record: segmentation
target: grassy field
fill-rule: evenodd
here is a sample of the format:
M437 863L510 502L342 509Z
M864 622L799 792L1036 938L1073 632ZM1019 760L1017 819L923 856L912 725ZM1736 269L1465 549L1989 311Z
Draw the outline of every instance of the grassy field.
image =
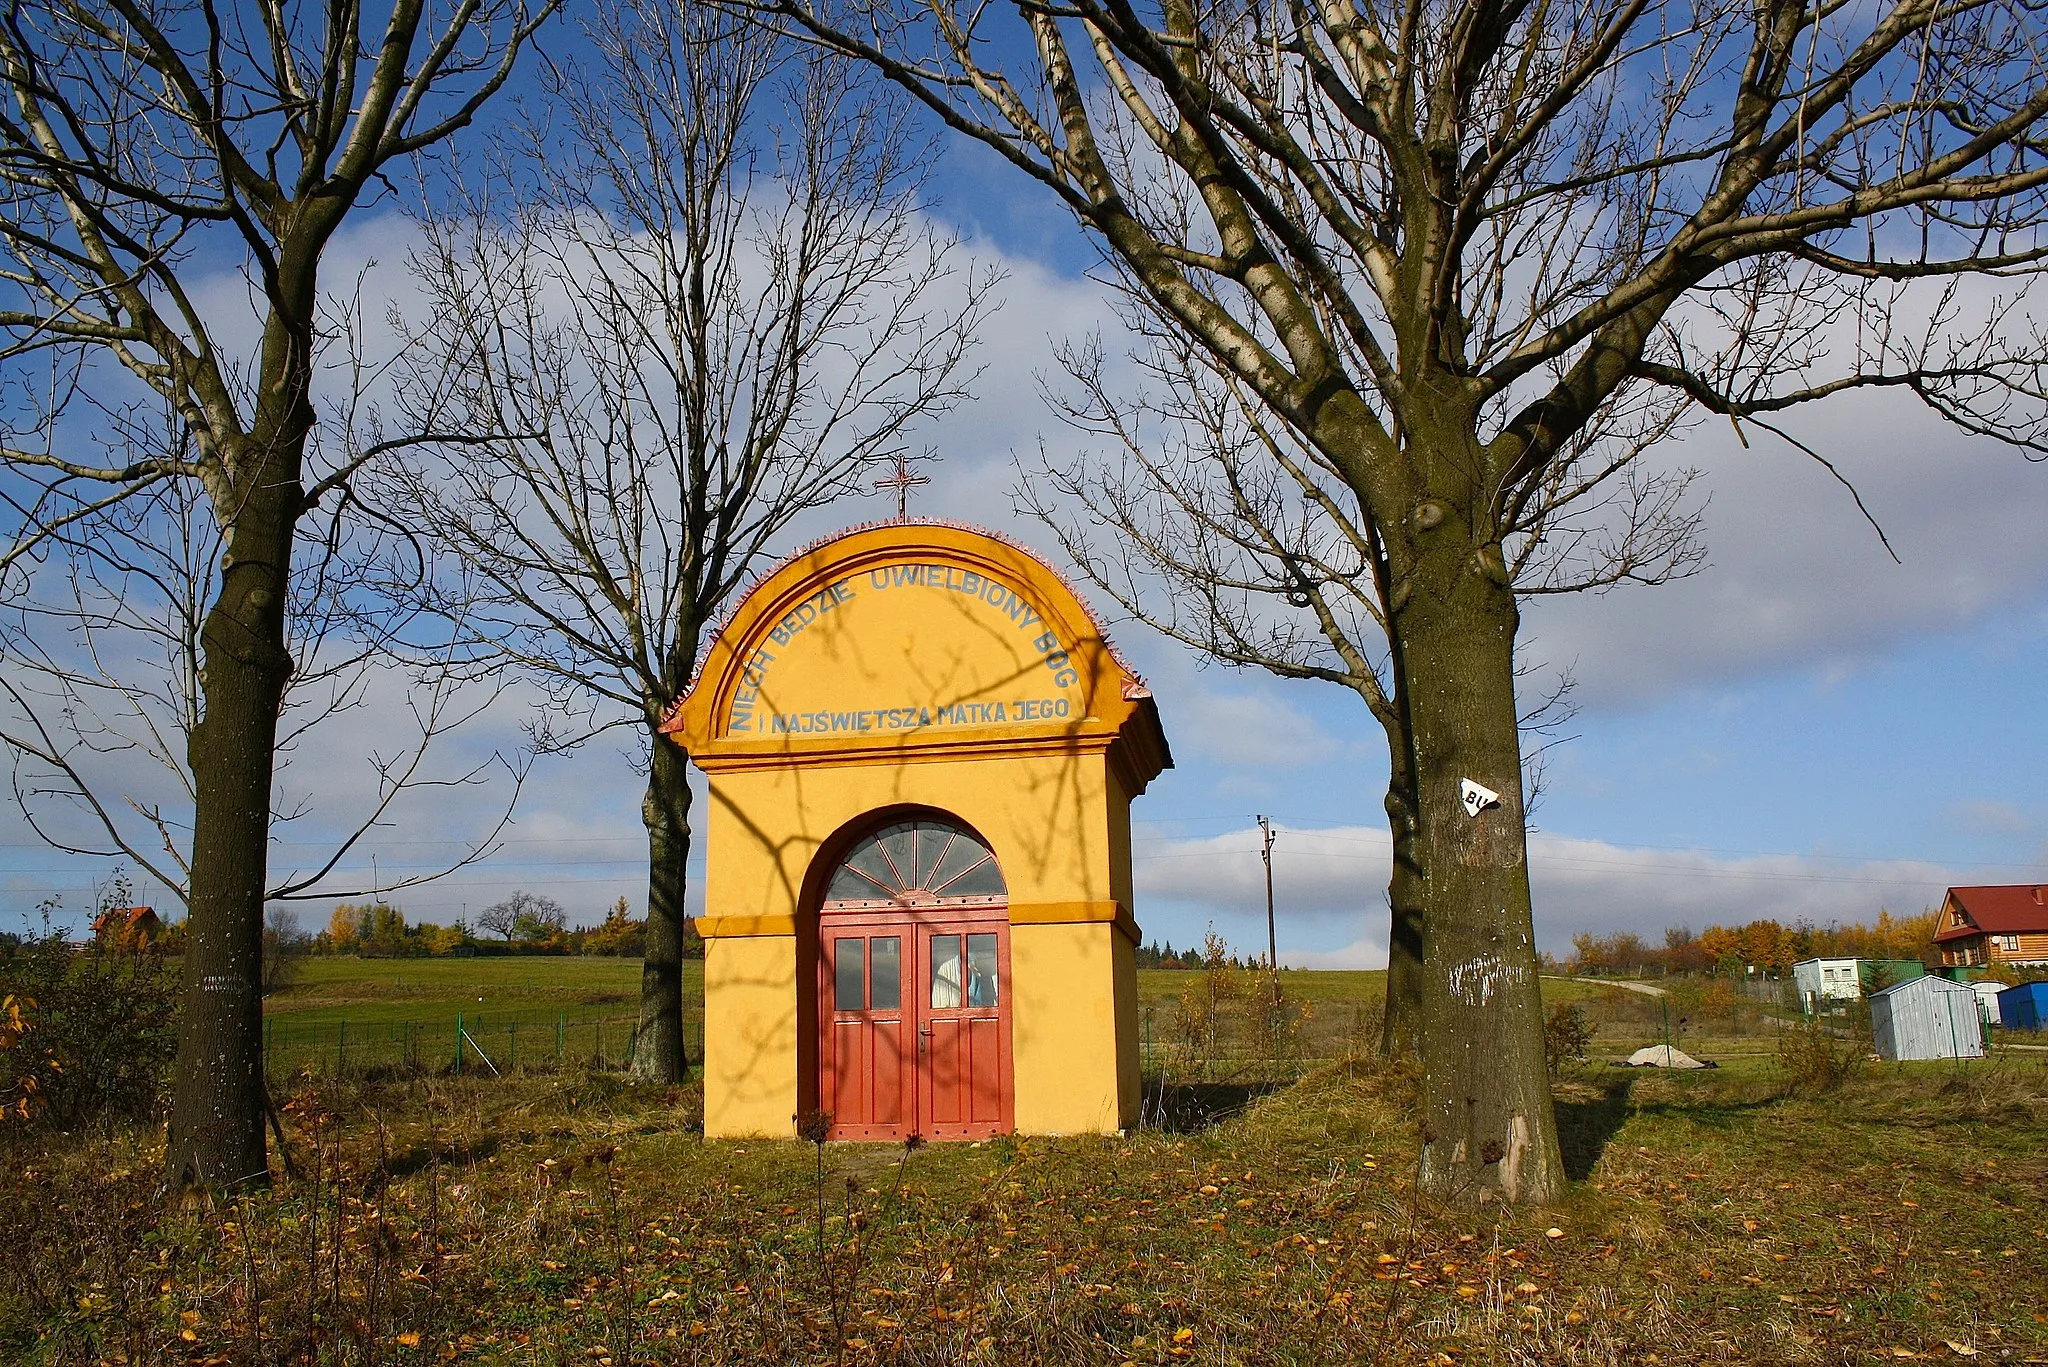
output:
M1411 1078L1361 1059L1319 1068L1210 1128L1108 1139L1037 1139L923 1147L706 1142L693 1089L634 1091L612 1074L514 1078L301 1079L281 1101L295 1168L273 1191L214 1210L166 1207L155 1194L156 1137L141 1134L14 1149L0 1204L0 1360L25 1364L145 1363L818 1364L1509 1364L2041 1362L2048 1346L2048 1066L2011 1056L1974 1065L1868 1069L1824 1094L1791 1093L1765 1062L1686 1076L1578 1068L1555 1088L1575 1189L1562 1209L1523 1212L1443 1210L1415 1196Z
M295 1020L328 1022L348 1016L367 1025L471 1008L539 1012L620 1005L637 997L641 969L638 959L606 957L509 956L468 958L376 959L337 956L306 958L293 984L266 1002L267 1015ZM686 982L701 995L701 963L685 963Z
M338 956L306 958L293 984L264 1002L271 1072L358 1070L404 1064L437 1067L454 1062L457 1019L475 1044L465 1050L466 1067L481 1067L479 1048L495 1067L588 1066L594 1059L616 1064L626 1058L637 1013L640 961L608 957L503 956L462 959L370 959ZM685 962L686 1025L693 1051L701 1042L702 963Z
M1327 1061L1369 1050L1378 1037L1385 986L1384 971L1289 971L1279 976L1285 998L1305 1008L1299 1035L1302 1057ZM1586 1009L1595 1027L1597 1043L1626 1052L1645 1043L1662 1042L1665 1012L1659 998L1596 981L1557 977L1542 979L1540 987L1546 1006L1573 1002ZM1172 1040L1183 1000L1202 993L1204 974L1195 970L1141 970L1138 975L1141 1020L1147 1024L1156 1051ZM1738 1053L1759 1047L1753 1037L1771 1026L1761 1007L1742 1002L1732 1016L1726 1009L1700 1013L1693 1035L1725 1048L1738 1039L1745 1039ZM1235 987L1241 994L1258 990L1265 980L1254 973L1241 975ZM1686 1014L1683 1006L1671 1015L1674 1022Z
M293 984L264 1003L272 1073L452 1066L458 1019L473 1043L464 1049L465 1067L479 1067L483 1058L502 1070L611 1065L626 1059L637 1012L639 961L604 957L503 956L462 959L365 959L337 956L307 958ZM1291 971L1281 975L1283 991L1300 1012L1299 1027L1281 1062L1325 1062L1363 1051L1376 1041L1385 980L1382 972ZM1226 1018L1221 1041L1183 1048L1180 1024L1183 997L1206 990L1205 974L1188 970L1147 970L1139 972L1141 1034L1149 1072L1186 1064L1199 1053L1202 1076L1238 1071L1248 1051ZM1649 1002L1613 988L1555 979L1543 984L1546 1000L1586 1002L1608 1034L1642 1043L1655 1036ZM700 1055L702 1034L702 963L685 963L686 1031L693 1057ZM1243 1000L1264 982L1256 974L1227 974L1220 989Z

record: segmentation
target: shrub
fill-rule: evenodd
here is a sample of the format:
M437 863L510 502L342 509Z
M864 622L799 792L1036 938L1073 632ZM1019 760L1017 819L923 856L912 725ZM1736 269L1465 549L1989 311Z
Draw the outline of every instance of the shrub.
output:
M1282 975L1249 966L1230 954L1228 944L1212 931L1206 935L1202 970L1180 993L1176 1023L1181 1067L1207 1078L1213 1065L1228 1058L1236 1062L1294 1059L1299 1055L1303 1029L1311 1013L1309 1004L1286 995Z
M1352 1021L1345 1045L1345 1053L1349 1058L1360 1059L1378 1055L1382 1045L1385 1023L1385 1005L1382 999L1377 1001L1354 1003Z
M1552 1076L1557 1075L1566 1061L1584 1061L1594 1034L1593 1024L1582 1006L1575 1003L1557 1003L1548 1013L1544 1023L1544 1050L1547 1069Z
M1832 1090L1848 1080L1860 1067L1867 1053L1866 1042L1857 1036L1835 1034L1820 1018L1802 1020L1787 1027L1778 1038L1778 1059L1785 1076L1788 1091L1823 1092Z
M447 956L466 948L474 952L475 943L466 926L458 921L455 925L447 927L436 926L426 934L425 939L428 953L434 956Z
M40 1102L41 1080L53 1071L54 1059L39 1043L27 1039L34 1031L34 1001L14 994L0 996L0 1117L11 1116L24 1120L31 1118L34 1107Z
M646 944L646 921L630 918L628 900L622 896L611 909L603 923L583 936L582 952L586 954L637 957L644 955Z
M61 935L46 926L42 935L29 937L0 966L0 998L12 997L21 1013L20 1030L9 1025L14 1047L8 1049L17 1116L22 1098L30 1098L29 1117L67 1130L91 1121L111 1130L118 1121L145 1121L154 1117L161 1087L175 1053L175 1026L179 979L176 964L159 953L74 952Z

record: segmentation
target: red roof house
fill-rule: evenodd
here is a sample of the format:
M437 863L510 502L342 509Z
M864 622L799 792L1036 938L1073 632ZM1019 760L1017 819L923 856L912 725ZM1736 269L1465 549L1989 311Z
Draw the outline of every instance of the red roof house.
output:
M2010 885L1948 888L1933 940L1942 952L1942 962L1948 966L1985 966L1993 964L2048 964L2048 885Z
M95 940L107 948L129 951L139 951L149 948L161 938L164 928L160 919L150 906L109 909L95 919L92 928Z

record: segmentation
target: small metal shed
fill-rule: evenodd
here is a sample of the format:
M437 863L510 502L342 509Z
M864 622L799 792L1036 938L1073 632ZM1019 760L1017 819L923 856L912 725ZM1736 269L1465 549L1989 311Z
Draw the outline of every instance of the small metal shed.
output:
M1875 993L1870 998L1871 1023L1875 1046L1880 1056L1891 1061L1983 1056L1984 1047L1977 993L1969 986L1933 976L1922 976Z
M2033 982L2007 988L2000 993L1998 1001L2001 1019L2005 1028L2038 1031L2048 1028L2048 982Z
M1969 982L1969 986L1978 994L1980 1011L1985 1024L1994 1026L2004 1024L2004 1019L2000 1004L2000 997L2003 990L2003 984L1988 980Z

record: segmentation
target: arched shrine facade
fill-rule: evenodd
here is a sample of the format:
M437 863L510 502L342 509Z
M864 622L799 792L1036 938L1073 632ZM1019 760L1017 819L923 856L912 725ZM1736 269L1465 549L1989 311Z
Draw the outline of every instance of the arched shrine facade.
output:
M1140 1099L1129 805L1171 761L1152 697L1059 574L1007 538L952 524L905 520L848 531L788 560L743 597L706 652L698 677L667 723L710 781L705 820L705 1124L707 1137L789 1136L803 1112L828 1112L835 1139L975 1138L1002 1133L1102 1133L1135 1124Z

